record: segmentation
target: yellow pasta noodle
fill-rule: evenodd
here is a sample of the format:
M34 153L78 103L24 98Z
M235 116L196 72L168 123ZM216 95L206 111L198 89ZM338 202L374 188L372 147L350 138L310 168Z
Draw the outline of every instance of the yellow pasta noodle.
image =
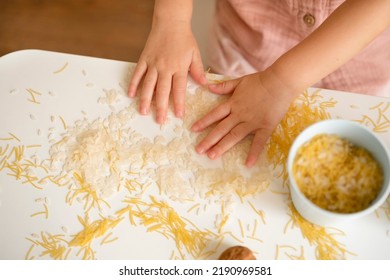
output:
M367 208L376 197L381 187L383 180L383 176L381 167L368 151L361 147L354 145L349 141L338 136L329 134L321 134L314 137L303 145L298 151L293 163L293 174L298 186L308 199L320 207L324 209L340 213L353 213Z

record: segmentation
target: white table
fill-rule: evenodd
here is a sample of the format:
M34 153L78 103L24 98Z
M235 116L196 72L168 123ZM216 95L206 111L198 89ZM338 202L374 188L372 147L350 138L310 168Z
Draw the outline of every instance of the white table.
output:
M312 227L293 212L288 191L279 178L273 178L267 168L265 158L254 171L246 170L239 162L223 172L221 159L213 162L195 153L193 148L197 135L190 133L183 122L170 114L168 124L161 127L154 122L152 116L139 116L136 105L126 95L128 80L134 64L124 62L35 50L27 50L9 54L0 59L0 259L215 259L229 245L243 245L252 249L258 259L313 259L325 257L318 252L328 249L327 257L353 259L390 259L390 199L375 213L363 219L330 228ZM107 125L114 149L119 149L125 160L110 170L117 175L116 179L105 173L105 179L119 186L108 189L113 193L95 201L87 200L73 171L61 175L62 169L51 169L49 149L64 137L86 137L81 134L83 129L93 131L91 123L100 117L100 124ZM376 131L390 148L390 99L325 90L308 89L314 106L323 105L332 118L341 118L359 121ZM102 231L93 233L83 244L74 240L82 231L87 214L90 228L98 225ZM197 86L190 81L188 85L188 99L191 105L193 94L200 94ZM208 109L193 106L186 109L201 114ZM260 176L251 188L248 178L255 173ZM121 113L124 119L109 120L109 115L116 116ZM316 236L311 244L306 237L310 234ZM203 93L204 101L212 97L207 93ZM196 116L188 116L187 122L191 123ZM75 126L80 128L78 132L70 130ZM235 162L234 154L227 160ZM122 147L115 146L118 141L123 143ZM224 78L210 75L210 79ZM240 189L248 192L240 194Z

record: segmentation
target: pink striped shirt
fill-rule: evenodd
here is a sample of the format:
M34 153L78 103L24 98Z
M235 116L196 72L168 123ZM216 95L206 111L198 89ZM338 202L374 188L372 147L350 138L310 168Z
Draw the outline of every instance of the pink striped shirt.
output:
M217 0L216 7L216 15L213 22L210 34L207 61L208 65L214 72L231 76L239 76L263 70L269 66L280 56L301 41L320 25L344 0ZM315 87L390 97L390 30L388 29L379 36L366 48L346 64L313 85Z

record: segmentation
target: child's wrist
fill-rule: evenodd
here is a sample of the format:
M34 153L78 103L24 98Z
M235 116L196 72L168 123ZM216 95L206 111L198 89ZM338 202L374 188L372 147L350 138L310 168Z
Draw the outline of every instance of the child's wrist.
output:
M162 25L171 24L191 24L192 16L192 0L179 1L175 0L156 0L154 8L153 21L156 24L164 24Z
M282 98L287 101L292 101L305 89L287 79L284 78L284 75L282 75L272 66L261 72L258 74L262 76L261 77L263 86L271 93L277 93Z

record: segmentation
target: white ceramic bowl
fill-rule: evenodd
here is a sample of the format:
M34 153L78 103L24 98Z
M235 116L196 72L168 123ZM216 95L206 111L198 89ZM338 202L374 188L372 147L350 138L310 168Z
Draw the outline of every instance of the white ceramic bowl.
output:
M290 190L293 203L296 209L301 215L305 219L315 224L322 226L331 226L336 224L365 216L373 212L385 202L390 192L390 158L388 150L385 144L372 132L366 127L355 122L344 120L326 120L314 124L305 129L295 140L289 152L287 165L290 183ZM368 208L361 211L347 214L328 211L321 208L310 201L300 190L295 180L292 172L293 162L296 154L301 145L308 141L314 136L322 133L330 134L334 134L346 139L355 144L368 150L371 154L379 163L382 166L384 178L382 187L378 195Z

